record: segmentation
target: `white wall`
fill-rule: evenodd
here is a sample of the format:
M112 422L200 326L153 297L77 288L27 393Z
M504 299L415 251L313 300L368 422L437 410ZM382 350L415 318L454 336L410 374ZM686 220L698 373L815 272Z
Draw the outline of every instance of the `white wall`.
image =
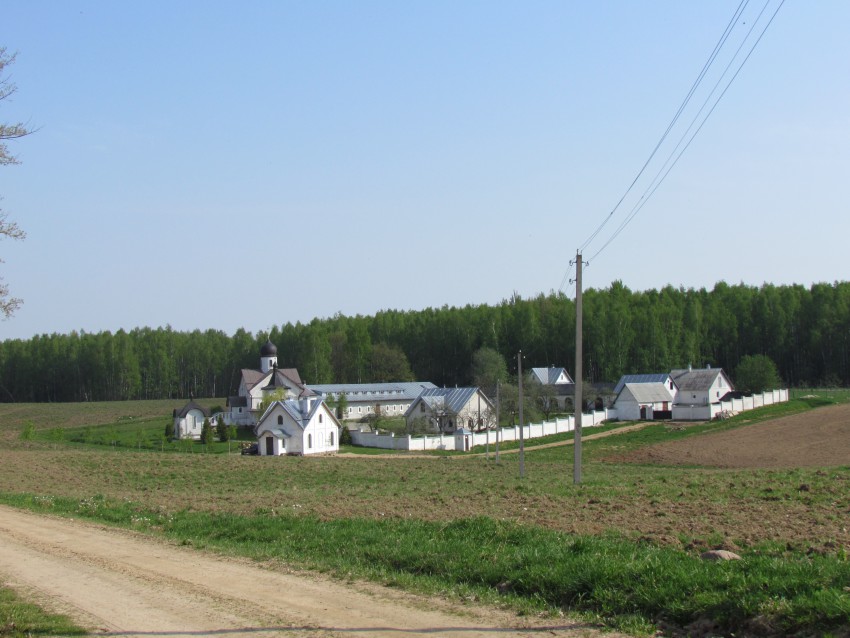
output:
M370 432L350 431L354 445L384 449L408 451L450 450L463 450L464 437L470 437L470 447L486 445L488 441L492 445L496 443L497 437L500 442L520 440L520 426L516 426L460 435L446 434L418 437L408 435L396 436L394 434L380 435ZM528 424L522 428L523 438L527 440L574 430L574 417L569 417L536 424ZM604 421L617 418L617 412L611 408L601 411L583 414L582 428L596 426Z

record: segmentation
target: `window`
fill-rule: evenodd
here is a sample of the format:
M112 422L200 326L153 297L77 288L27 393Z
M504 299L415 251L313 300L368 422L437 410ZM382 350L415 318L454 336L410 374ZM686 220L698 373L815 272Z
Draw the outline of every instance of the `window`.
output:
M283 423L283 419L282 415L278 415L277 420L278 425L282 425Z
M312 448L312 434L308 434L307 443L308 450Z
M420 402L420 412L425 412L425 405L423 401L421 404Z
M358 413L362 413L362 407L358 406Z
M331 430L329 437L329 441L331 447L332 446L334 445L334 434Z
M322 423L323 421L323 415L321 414L319 414L319 423Z

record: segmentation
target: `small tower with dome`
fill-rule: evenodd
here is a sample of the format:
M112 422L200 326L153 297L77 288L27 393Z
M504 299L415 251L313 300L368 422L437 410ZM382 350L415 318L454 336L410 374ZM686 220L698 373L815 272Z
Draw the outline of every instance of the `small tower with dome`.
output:
M277 367L277 347L269 339L261 348L260 353L261 357L260 362L260 368L261 372L265 373L269 372L272 368Z

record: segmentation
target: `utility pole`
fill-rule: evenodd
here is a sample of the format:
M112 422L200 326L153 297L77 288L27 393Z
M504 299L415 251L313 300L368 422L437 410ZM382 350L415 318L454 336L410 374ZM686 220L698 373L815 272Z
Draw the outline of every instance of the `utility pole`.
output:
M574 404L575 412L574 447L574 473L573 480L575 485L581 484L582 464L582 450L581 446L583 401L582 393L583 377L582 363L583 357L582 347L583 343L582 334L582 254L577 250L576 263L576 339L575 388Z
M500 460L499 455L499 436L501 427L500 424L500 383L497 378L496 387L496 436L495 459L496 464L499 464Z
M517 356L518 364L518 385L519 407L520 444L519 445L519 460L520 478L524 478L524 432L523 409L523 395L522 372L522 352L520 350Z

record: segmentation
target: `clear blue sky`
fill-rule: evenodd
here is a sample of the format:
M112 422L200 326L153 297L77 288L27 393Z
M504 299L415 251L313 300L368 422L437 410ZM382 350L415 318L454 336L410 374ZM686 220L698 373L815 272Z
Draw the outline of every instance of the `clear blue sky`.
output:
M496 303L516 292L526 297L559 289L570 259L620 198L662 134L738 5L738 0L649 2L345 1L146 2L6 0L0 44L19 54L10 71L19 92L0 104L0 122L26 121L39 132L10 145L23 163L0 169L1 207L29 233L25 242L0 242L1 274L25 304L12 319L0 323L0 340L54 332L130 329L141 326L255 331L315 317L450 305ZM585 287L605 287L618 278L634 290L675 286L711 288L718 280L756 285L843 280L850 278L848 200L850 177L850 1L787 2L698 137L635 219L585 270ZM593 255L632 206L627 203L584 254ZM729 46L752 25L762 0L739 19Z

